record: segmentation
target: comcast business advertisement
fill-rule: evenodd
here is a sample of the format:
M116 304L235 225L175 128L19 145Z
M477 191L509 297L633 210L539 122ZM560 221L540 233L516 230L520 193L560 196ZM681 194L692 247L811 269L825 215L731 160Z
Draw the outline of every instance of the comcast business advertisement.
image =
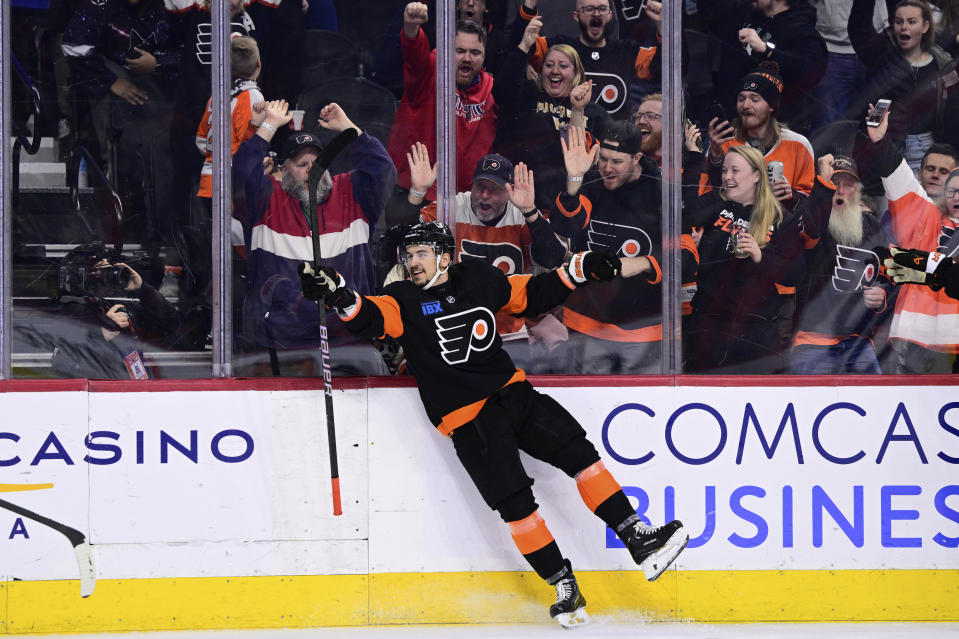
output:
M98 578L528 570L498 516L486 507L457 461L450 442L428 423L415 388L374 388L334 392L344 515L332 517L322 386L310 391L118 392L2 393L0 403L0 579L76 579L82 575L84 544L88 544ZM713 387L543 388L576 416L639 512L654 524L676 517L684 521L692 540L676 566L682 570L879 569L959 569L959 393L955 387L929 387L717 388ZM635 570L626 550L583 505L573 480L540 462L524 457L543 519L577 570Z

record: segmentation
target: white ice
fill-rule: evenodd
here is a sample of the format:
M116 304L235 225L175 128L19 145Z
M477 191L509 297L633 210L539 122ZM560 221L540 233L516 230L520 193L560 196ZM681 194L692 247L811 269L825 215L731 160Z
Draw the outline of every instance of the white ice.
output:
M663 623L622 624L595 618L590 625L572 630L565 630L547 619L541 624L427 625L408 625L291 629L182 631L88 634L83 636L92 639L391 639L399 638L460 639L491 637L498 639L535 639L548 637L568 639L580 639L628 637L632 639L778 639L787 638L844 639L856 637L875 639L956 639L959 635L959 623L771 623L737 624ZM62 635L37 636L32 634L29 639L62 639Z

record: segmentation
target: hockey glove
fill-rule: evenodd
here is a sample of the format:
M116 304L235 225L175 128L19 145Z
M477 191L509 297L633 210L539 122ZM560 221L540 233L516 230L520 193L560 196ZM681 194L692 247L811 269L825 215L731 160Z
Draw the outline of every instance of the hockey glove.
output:
M573 255L567 267L568 274L578 287L584 285L591 280L610 281L614 279L620 274L622 265L620 260L614 253L604 250L580 252Z
M320 267L318 273L314 271L311 264L304 262L298 266L303 294L307 298L318 302L323 300L327 308L333 307L340 311L354 305L356 301L356 296L346 285L344 278L335 270L329 267Z
M950 263L953 261L940 253L930 253L916 249L902 249L898 247L890 247L891 259L887 258L884 262L887 276L897 285L912 283L928 285L932 290L940 290L945 283L939 276L947 269L941 268L944 263Z

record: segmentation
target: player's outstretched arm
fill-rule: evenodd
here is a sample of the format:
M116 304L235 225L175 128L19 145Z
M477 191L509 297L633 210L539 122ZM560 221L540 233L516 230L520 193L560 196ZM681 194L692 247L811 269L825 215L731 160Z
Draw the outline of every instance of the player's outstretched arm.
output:
M622 263L616 255L607 250L581 252L574 255L568 263L552 271L535 276L523 275L510 276L509 281L512 288L512 294L508 303L502 308L505 312L524 317L536 317L563 303L572 291L594 281L611 281L622 275Z
M330 267L320 267L318 271L314 271L310 263L304 262L298 266L303 294L307 298L318 302L323 301L327 309L334 309L346 325L351 334L370 339L387 336L399 337L404 332L398 305L391 296L363 296L348 288L342 275Z

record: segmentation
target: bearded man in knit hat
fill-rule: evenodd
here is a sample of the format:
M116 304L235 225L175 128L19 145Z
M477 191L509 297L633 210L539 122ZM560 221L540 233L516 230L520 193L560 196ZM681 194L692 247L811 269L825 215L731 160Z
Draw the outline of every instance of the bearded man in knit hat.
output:
M763 62L756 70L748 74L742 79L737 97L737 116L731 123L713 118L709 125L709 153L710 170L720 170L727 149L732 146L748 144L762 152L768 165L772 162L782 162L782 178L773 182L773 191L779 201L787 208L793 208L800 199L811 192L816 175L813 148L806 137L789 129L776 118L784 86L776 62Z

